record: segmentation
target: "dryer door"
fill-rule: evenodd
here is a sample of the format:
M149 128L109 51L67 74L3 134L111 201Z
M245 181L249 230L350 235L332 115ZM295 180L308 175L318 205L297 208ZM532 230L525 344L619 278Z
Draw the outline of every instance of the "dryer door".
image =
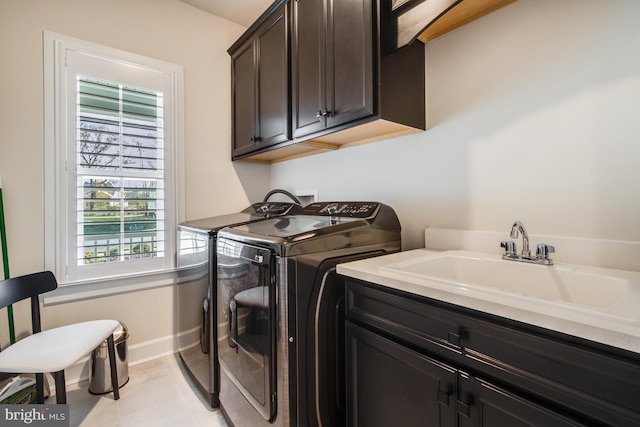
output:
M176 320L178 331L178 341L180 358L188 371L195 380L203 393L213 407L218 406L217 397L216 380L214 372L213 344L212 333L215 320L212 316L212 285L210 256L215 255L215 241L208 233L180 227L178 231L177 265L178 286L176 286Z
M259 413L268 421L275 419L275 384L276 312L275 258L269 250L231 240L220 238L217 247L217 265L219 313L219 330L226 331L226 338L221 333L218 349L220 366L238 389Z

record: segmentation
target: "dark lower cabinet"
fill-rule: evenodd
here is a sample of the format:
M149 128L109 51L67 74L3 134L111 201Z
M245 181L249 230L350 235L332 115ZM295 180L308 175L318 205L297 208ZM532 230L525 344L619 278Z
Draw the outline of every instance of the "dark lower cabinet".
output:
M640 426L640 355L589 341L370 283L347 278L346 291L346 355L347 425L352 427L403 426L515 427L520 426Z
M459 399L456 403L460 427L513 427L538 426L545 427L584 426L584 423L578 422L514 393L508 392L491 383L472 376L464 372L459 372L459 384L460 392Z
M455 425L456 414L457 370L452 367L393 342L352 324L347 324L347 396L348 426L368 427L411 426L448 426Z
M354 325L347 323L347 341L348 375L347 381L348 409L348 425L361 427L416 426L506 427L531 426L578 426L583 425L535 403L468 374L451 366Z

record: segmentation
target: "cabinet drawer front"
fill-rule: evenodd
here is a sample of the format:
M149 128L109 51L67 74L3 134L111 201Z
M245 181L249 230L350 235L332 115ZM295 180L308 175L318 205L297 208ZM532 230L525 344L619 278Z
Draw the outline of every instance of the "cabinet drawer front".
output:
M502 380L519 383L528 392L535 393L573 408L605 423L613 425L640 425L640 416L638 412L640 400L640 364L600 351L550 337L518 330L514 328L475 319L461 319L468 332L464 350L465 357L485 371L489 369Z
M388 335L437 354L441 351L448 353L462 354L460 339L464 333L459 326L459 319L455 316L444 310L426 305L421 302L415 301L372 287L349 281L347 285L347 292L346 303L347 317L351 320L364 323Z

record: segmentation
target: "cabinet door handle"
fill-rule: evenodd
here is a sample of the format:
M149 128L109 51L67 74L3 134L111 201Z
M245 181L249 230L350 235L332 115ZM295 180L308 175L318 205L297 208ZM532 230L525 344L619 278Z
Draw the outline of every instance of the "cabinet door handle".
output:
M325 109L321 109L323 110L318 110L317 115L316 113L316 118L324 117L330 115L330 111L329 111Z
M452 345L460 346L460 339L461 337L459 332L457 333L450 332L448 336L448 339L449 343L454 344Z
M461 401L457 401L457 412L461 415L467 418L469 418L470 414L470 404Z
M438 393L438 402L443 405L448 407L449 405L450 397L450 393L446 393L442 391L439 390Z
M251 136L250 141L256 143L262 141L262 138L258 136L259 137L252 137Z

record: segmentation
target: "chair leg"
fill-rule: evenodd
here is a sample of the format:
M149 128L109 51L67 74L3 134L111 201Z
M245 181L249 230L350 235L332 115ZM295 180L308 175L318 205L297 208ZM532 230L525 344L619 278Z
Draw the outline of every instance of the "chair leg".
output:
M40 404L44 404L44 374L40 373L35 374L36 380L36 403Z
M53 375L55 380L56 394L56 404L66 404L66 392L65 377L64 370L60 370L62 371L54 372Z
M115 345L112 333L107 339L108 355L109 355L111 376L111 380L113 391L114 396L114 400L119 400L119 386L117 374L117 363L115 351Z

